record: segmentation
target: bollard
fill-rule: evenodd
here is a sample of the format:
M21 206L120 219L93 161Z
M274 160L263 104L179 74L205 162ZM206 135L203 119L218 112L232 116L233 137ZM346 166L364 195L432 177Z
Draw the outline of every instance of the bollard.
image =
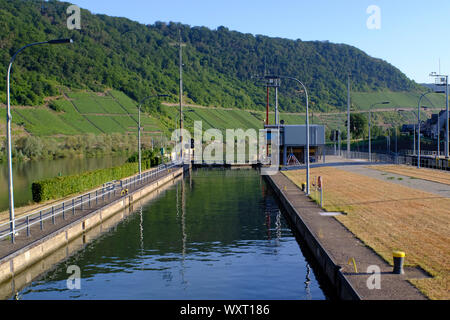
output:
M401 251L394 251L393 254L394 267L393 272L395 274L404 274L403 266L404 262L405 253Z
M325 207L323 205L323 187L321 187L320 190L320 204L321 208Z
M29 216L26 217L27 231L27 237L30 237L31 234L30 233L29 218Z
M301 186L302 186L301 190L304 191L305 191L306 187L306 183L304 181Z

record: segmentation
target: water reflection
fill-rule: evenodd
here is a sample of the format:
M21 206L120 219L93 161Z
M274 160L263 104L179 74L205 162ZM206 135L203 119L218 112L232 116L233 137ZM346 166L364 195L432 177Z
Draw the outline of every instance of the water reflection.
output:
M305 289L307 300L311 300L312 299L311 294L310 287L311 279L310 277L311 269L308 263L306 265L307 270L306 273L306 279L304 283L305 283Z
M255 170L210 170L198 169L162 193L156 198L144 204L107 234L87 245L84 250L60 264L53 270L20 292L24 299L296 299L300 297L310 299L325 299L324 295L311 269L303 256L298 244L269 189ZM80 266L82 279L80 292L69 291L65 286L67 276L65 267L72 264Z

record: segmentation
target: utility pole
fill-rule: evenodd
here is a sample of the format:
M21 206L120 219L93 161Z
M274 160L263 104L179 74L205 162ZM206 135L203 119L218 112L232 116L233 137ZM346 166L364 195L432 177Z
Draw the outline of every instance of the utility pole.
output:
M184 149L183 144L183 137L182 133L183 127L183 117L182 108L183 108L182 104L183 90L182 69L182 49L181 32L179 28L179 81L179 102L180 122L180 131L181 147L182 145L181 152L181 161L183 161L183 153Z
M183 136L182 132L183 128L183 104L182 100L183 94L183 82L182 75L183 71L182 66L183 68L182 55L182 47L186 45L182 43L181 35L181 31L182 30L178 29L178 43L171 43L171 45L175 45L178 46L179 50L179 110L180 124L180 140L181 148L180 153L181 157L181 161L183 161L183 153L184 149L183 144Z

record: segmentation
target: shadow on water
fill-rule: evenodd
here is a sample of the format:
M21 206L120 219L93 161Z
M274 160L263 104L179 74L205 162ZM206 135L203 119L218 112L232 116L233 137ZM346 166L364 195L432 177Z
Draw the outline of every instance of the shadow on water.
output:
M285 300L334 299L333 294L318 269L311 254L293 229L270 188L255 169L235 170L214 168L193 170L190 174L167 186L164 190L134 205L129 214L121 212L117 215L128 215L125 219L100 228L96 235L84 235L77 250L61 252L63 260L48 262L46 274L22 276L23 288L19 293L20 299L238 299L281 299ZM81 290L68 290L67 285L68 265L78 265L81 270Z

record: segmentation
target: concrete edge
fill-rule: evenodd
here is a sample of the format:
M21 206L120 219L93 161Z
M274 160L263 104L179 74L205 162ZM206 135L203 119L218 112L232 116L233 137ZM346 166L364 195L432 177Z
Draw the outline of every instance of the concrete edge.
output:
M149 193L154 191L180 175L184 172L184 168L180 168L159 179L148 185L134 191L125 197L118 199L91 213L65 226L42 238L37 240L22 248L0 259L0 283L6 282L40 260L46 257L81 234L93 228L119 211L129 206Z
M341 266L337 265L333 260L317 238L312 232L291 203L284 195L281 190L272 179L271 176L265 176L289 215L291 221L311 251L322 270L321 270L326 276L334 287L338 297L344 300L363 300L350 283L341 270Z

